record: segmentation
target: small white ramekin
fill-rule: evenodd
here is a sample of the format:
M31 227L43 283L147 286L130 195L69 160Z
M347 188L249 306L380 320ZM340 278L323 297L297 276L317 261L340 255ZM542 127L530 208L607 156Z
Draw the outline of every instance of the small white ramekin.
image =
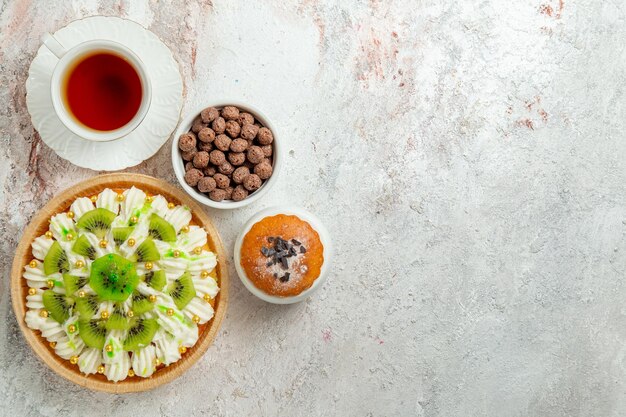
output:
M269 191L270 188L276 183L282 163L283 156L283 152L281 147L279 134L276 128L266 116L257 109L250 105L236 101L231 100L227 101L216 101L210 102L189 114L179 125L174 135L172 143L172 165L176 176L182 188L193 198L197 201L207 206L219 209L233 209L243 207L256 201ZM272 174L269 179L264 182L261 187L252 193L245 199L237 202L230 200L224 200L220 202L213 201L206 195L200 192L186 183L184 178L185 174L185 162L182 158L180 149L178 147L178 138L184 133L188 132L191 128L193 122L203 109L210 107L221 108L225 106L234 106L253 115L261 124L271 130L274 138L273 143L273 169Z
M247 289L259 298L267 302L277 304L290 304L299 302L305 299L322 286L328 274L332 259L332 249L330 236L327 230L317 217L305 210L300 208L287 206L275 206L263 210L252 216L247 222L236 240L234 247L234 259L235 267L241 281ZM271 295L257 288L247 276L241 265L241 258L240 254L242 242L245 235L249 232L253 225L266 217L272 216L277 214L294 215L307 222L316 230L324 247L323 252L324 259L319 276L314 282L311 287L296 296L282 297Z

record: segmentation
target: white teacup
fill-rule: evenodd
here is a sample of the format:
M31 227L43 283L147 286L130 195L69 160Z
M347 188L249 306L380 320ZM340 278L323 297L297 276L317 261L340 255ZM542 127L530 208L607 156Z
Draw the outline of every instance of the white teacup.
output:
M122 44L107 40L94 40L81 43L67 50L55 37L47 33L42 36L43 43L59 60L54 69L51 80L51 97L55 111L60 120L67 128L78 136L87 140L101 142L114 140L126 136L138 127L145 117L150 107L152 95L151 84L145 66L138 56ZM103 131L93 129L79 122L73 115L63 98L63 84L68 71L72 69L76 62L95 51L102 52L111 52L125 60L133 67L140 79L142 88L142 96L140 105L135 115L128 123L114 130Z

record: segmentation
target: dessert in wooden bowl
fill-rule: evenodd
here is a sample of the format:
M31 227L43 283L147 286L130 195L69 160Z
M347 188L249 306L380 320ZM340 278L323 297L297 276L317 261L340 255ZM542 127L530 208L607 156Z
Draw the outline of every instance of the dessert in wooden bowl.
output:
M214 339L226 311L228 296L228 268L223 246L217 231L199 205L184 193L163 181L139 174L110 174L92 178L76 185L54 198L39 211L26 229L16 252L11 275L11 289L14 311L24 336L39 358L60 375L73 382L91 389L116 393L144 391L171 381L182 374L200 358Z

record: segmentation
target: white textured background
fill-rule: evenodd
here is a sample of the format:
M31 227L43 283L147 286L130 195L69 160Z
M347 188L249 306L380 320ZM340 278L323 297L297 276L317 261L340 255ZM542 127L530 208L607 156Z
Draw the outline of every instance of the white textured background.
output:
M145 415L201 416L296 415L377 416L626 416L626 285L624 281L626 242L626 1L620 0L432 0L344 1L222 0L167 4L155 1L3 1L0 6L0 266L0 415L20 416ZM267 305L251 296L233 275L230 307L219 336L204 358L179 380L152 392L125 396L93 393L72 385L42 366L24 343L10 306L8 276L13 251L31 215L57 192L97 173L77 168L53 154L33 131L25 105L25 78L42 32L55 30L74 19L95 14L116 15L136 20L159 35L170 47L183 68L187 89L183 114L209 100L228 97L249 101L267 113L279 128L290 152L278 185L258 205L231 212L210 211L228 247L249 215L274 203L296 203L318 214L333 234L336 252L334 270L324 288L307 302L289 307ZM131 170L174 181L166 145L156 156Z

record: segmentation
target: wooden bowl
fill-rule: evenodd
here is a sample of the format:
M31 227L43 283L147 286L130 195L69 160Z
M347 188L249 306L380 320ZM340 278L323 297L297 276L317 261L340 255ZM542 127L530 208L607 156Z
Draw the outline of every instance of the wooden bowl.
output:
M138 392L152 389L173 380L181 375L200 359L216 336L226 311L228 300L228 266L223 245L217 231L209 218L199 205L185 193L166 182L152 177L138 174L109 174L95 177L82 182L64 191L46 204L33 218L24 233L16 251L11 274L11 292L13 308L20 328L26 340L39 358L54 371L63 377L79 385L95 390L116 393ZM214 301L215 316L206 324L199 326L199 338L195 345L187 350L180 360L166 367L160 367L150 378L130 377L116 383L109 381L104 375L94 374L87 376L81 373L77 366L58 356L41 335L39 331L28 328L24 320L27 311L26 298L28 287L23 275L24 267L32 258L31 243L48 230L48 220L55 214L66 211L77 197L85 196L90 197L107 188L116 190L129 188L133 185L151 195L162 194L168 201L189 206L192 213L191 224L202 226L208 234L207 248L218 255L215 273L220 290Z

